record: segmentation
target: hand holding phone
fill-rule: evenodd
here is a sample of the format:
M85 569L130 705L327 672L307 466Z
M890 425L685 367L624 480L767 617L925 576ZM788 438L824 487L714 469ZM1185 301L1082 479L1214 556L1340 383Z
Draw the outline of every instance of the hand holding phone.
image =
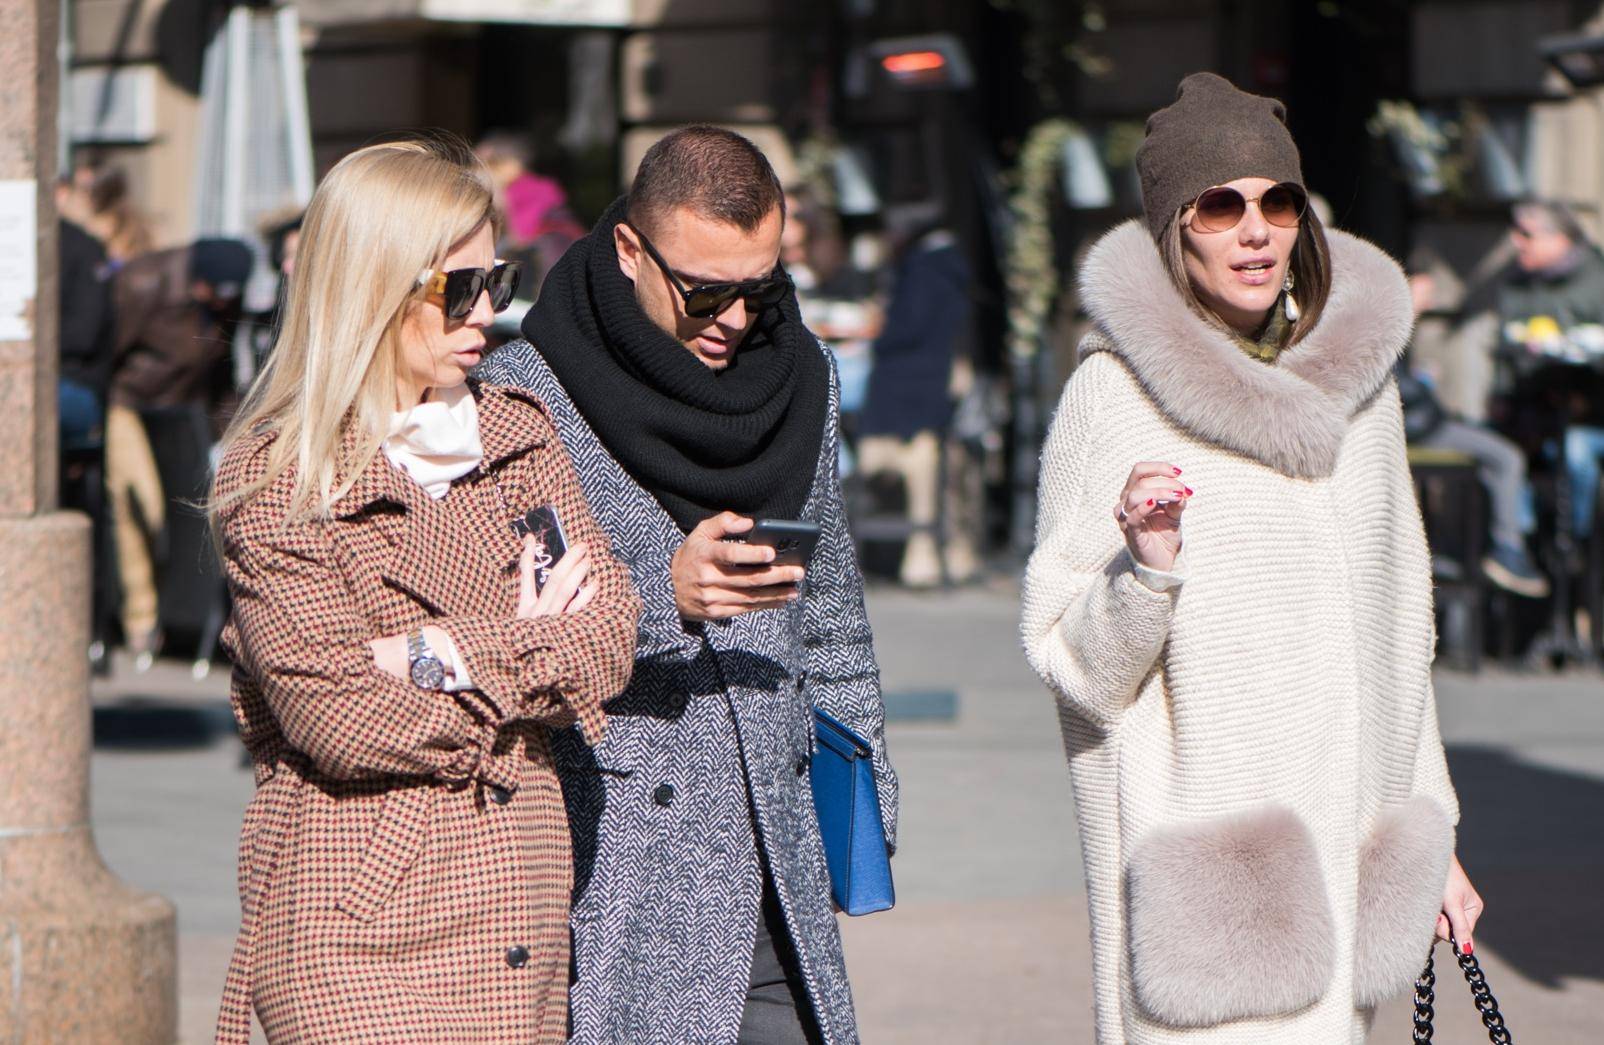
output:
M777 564L803 566L808 564L820 538L821 530L819 524L798 520L763 519L757 519L743 538L745 543L775 548L776 553L773 562Z
M728 511L703 521L690 532L672 558L671 573L677 610L683 619L691 621L720 620L753 611L780 608L795 600L804 571L801 565L776 562L777 548L746 542L756 527L753 520Z
M582 610L594 596L594 586L586 584L590 567L589 550L583 542L570 548L555 507L544 506L531 510L511 525L523 538L523 549L519 560L520 592L517 616L526 618Z

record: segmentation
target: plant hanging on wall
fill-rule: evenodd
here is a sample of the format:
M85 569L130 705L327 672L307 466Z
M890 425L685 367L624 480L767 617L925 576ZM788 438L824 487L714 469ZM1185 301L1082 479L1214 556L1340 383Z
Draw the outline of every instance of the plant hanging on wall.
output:
M1012 225L1004 276L1008 292L1008 345L1010 354L1017 359L1029 359L1035 355L1060 284L1060 274L1056 265L1051 220L1053 195L1057 190L1066 141L1080 131L1072 121L1054 117L1038 124L1028 133L1012 176L1014 188L1010 198Z

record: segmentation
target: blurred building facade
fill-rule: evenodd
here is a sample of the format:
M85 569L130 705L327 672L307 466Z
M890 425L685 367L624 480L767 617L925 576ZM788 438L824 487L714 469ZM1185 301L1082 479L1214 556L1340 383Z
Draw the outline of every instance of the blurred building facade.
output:
M962 240L976 275L975 350L981 365L1004 371L1009 176L1042 121L1066 116L1075 126L1064 146L1062 188L1049 203L1061 325L1042 339L1051 361L1035 379L1042 408L1071 364L1074 257L1088 241L1141 207L1132 161L1147 113L1169 102L1182 76L1205 68L1287 101L1310 187L1329 201L1337 224L1376 241L1402 259L1425 250L1449 270L1443 313L1456 313L1500 264L1509 200L1531 192L1572 202L1595 233L1604 221L1604 76L1579 75L1604 24L1598 0L856 0L802 4L780 0L297 0L312 174L376 135L440 126L471 138L494 128L528 133L535 145L537 169L561 179L581 220L593 219L627 180L643 150L670 126L701 119L735 127L760 142L788 183L822 184L850 220L897 203L934 202ZM204 55L234 7L223 0L66 0L64 137L77 156L91 151L125 167L161 246L194 236L205 180ZM1473 415L1485 382L1465 341L1428 334L1424 349L1460 382L1445 389L1451 405ZM283 4L254 3L258 17Z

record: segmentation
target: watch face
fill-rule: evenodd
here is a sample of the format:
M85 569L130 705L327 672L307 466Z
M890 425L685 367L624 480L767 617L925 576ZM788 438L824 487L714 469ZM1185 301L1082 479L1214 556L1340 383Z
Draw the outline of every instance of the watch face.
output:
M411 678L415 685L423 689L434 690L440 689L444 681L444 668L440 659L430 656L415 659L410 666Z

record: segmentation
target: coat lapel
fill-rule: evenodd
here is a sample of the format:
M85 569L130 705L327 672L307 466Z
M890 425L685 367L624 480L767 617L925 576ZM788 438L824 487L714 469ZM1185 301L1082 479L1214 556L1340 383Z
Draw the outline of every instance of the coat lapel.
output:
M1319 323L1303 340L1287 349L1273 366L1248 358L1226 332L1193 313L1173 287L1146 228L1134 220L1111 231L1093 249L1082 268L1081 297L1098 328L1081 345L1082 356L1103 350L1119 356L1166 415L1201 439L1238 451L1290 476L1313 479L1331 474L1351 417L1383 387L1412 330L1413 316L1406 282L1399 267L1379 248L1343 232L1328 231L1333 288Z
M517 561L518 543L510 539L468 540L463 536L474 530L465 516L479 509L472 501L482 491L472 488L487 483L499 484L500 492L490 491L499 520L507 524L533 492L525 489L527 469L523 460L529 452L546 446L549 429L541 420L538 403L520 392L476 387L484 458L480 467L457 481L445 499L434 501L421 486L392 465L382 452L375 454L335 506L335 517L349 524L373 529L384 541L377 570L387 585L410 596L436 615L492 615L505 611L501 598L506 569Z

